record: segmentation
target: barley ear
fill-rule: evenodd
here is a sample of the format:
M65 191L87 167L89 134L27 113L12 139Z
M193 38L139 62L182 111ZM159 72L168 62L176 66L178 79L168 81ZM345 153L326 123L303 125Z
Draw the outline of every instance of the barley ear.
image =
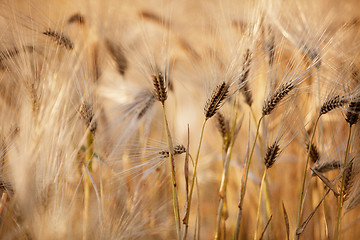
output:
M348 101L344 99L345 98L338 96L340 95L335 95L337 96L332 97L324 103L320 109L320 115L326 114L327 113L334 109L342 106Z
M212 95L210 99L208 99L204 108L204 112L206 119L208 119L215 115L217 111L221 106L222 102L224 101L228 94L229 89L229 85L227 83L223 82L221 84L217 86Z
M158 101L160 101L163 105L167 98L167 88L165 80L161 72L158 72L158 74L152 76L153 80L153 83L155 91Z
M264 103L262 110L262 114L263 116L268 115L272 112L283 98L285 98L285 97L295 86L294 82L290 81L283 84L279 87L277 89L274 93L270 95Z
M264 161L266 168L271 168L275 162L280 152L280 147L276 141L272 144L272 145L268 147L267 151L264 158Z
M346 115L346 121L351 125L356 124L359 118L360 108L360 101L358 100L354 100L352 101L351 101L348 107Z

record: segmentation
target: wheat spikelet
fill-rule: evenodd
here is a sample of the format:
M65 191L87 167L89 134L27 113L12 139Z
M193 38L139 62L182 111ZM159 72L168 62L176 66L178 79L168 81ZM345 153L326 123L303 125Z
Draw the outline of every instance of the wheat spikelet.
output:
M207 100L207 101L204 108L204 112L206 119L208 119L212 117L217 111L221 106L222 102L224 101L227 96L229 90L229 86L227 83L223 82L221 84L217 86L215 90L214 90L211 98Z
M79 113L81 118L85 120L85 124L86 126L94 136L97 128L97 122L93 120L94 115L92 105L89 103L85 101L80 105L79 109Z
M125 56L124 52L121 47L111 41L112 40L107 39L105 42L107 48L115 62L118 71L121 75L125 75L125 73L128 68L128 61L126 57Z
M221 113L219 112L215 114L216 120L216 127L221 135L224 141L227 136L229 132L230 128L228 119L226 119L224 115Z
M329 160L331 161L321 163L317 163L314 167L314 171L315 170L318 172L323 173L334 170L341 168L342 165L340 161L336 160ZM316 175L312 173L312 176L314 176Z
M148 99L143 105L139 111L137 115L137 118L140 119L144 116L153 105L153 104L155 101L155 97L152 93L151 95L149 95Z
M64 34L60 32L60 33L53 30L49 28L41 33L46 36L47 36L53 41L60 46L64 47L69 50L72 50L74 47L74 45L70 38Z
M271 168L275 162L277 157L279 156L280 152L280 147L277 141L275 141L272 145L268 147L264 158L264 161L266 168Z
M356 124L358 120L360 111L360 101L358 100L354 100L352 101L351 101L348 107L346 115L346 121L351 125Z
M310 152L310 158L314 164L315 163L320 159L320 154L315 144L314 143L311 145L311 149L309 150L309 145L307 142L306 147L307 151L311 151Z
M280 85L274 93L270 95L264 103L262 110L262 114L263 116L268 115L272 112L282 99L293 89L294 89L295 85L294 82L290 81L289 81L285 83L281 85Z
M178 155L183 153L186 152L186 148L182 145L176 145L173 150L174 150L174 155ZM165 158L169 157L169 151L165 150L159 152L160 158Z
M269 62L268 60L269 66L273 66L273 65L275 58L275 36L271 27L270 26L266 29L268 29L267 33L268 33L266 37L267 37L267 39L265 43L265 50L269 58Z
M333 97L332 97L323 104L320 109L320 115L326 114L327 113L336 108L343 106L348 101L343 97L339 97L341 96L337 95Z
M153 83L155 91L157 98L157 100L161 102L163 105L167 98L167 88L166 83L164 77L163 77L161 72L159 71L157 74L152 76L153 80Z
M305 55L316 65L314 65L318 70L321 66L320 50L316 47L310 47L306 44L304 44L304 46L302 48Z
M348 164L344 172L344 187L343 192L344 200L345 202L348 198L353 184L354 175L353 168L353 160L355 159L352 159Z
M74 14L69 17L67 22L70 24L75 23L81 24L85 24L85 17L79 13L76 13Z
M5 70L6 66L4 62L19 54L19 50L16 48L12 48L14 49L9 49L2 51L0 51L0 68Z
M249 49L248 48L245 54L245 58L242 67L242 72L239 78L239 85L242 87L240 88L245 98L245 102L250 106L252 105L253 101L252 94L248 86L248 82L247 82L250 70L250 66L252 61L252 54Z
M26 51L30 53L31 53L34 51L34 47L29 45L30 46L25 46L20 49L16 48L17 47L7 49L5 50L0 51L0 68L1 70L5 70L6 68L6 61L8 61L13 58L17 56L21 53L21 50Z

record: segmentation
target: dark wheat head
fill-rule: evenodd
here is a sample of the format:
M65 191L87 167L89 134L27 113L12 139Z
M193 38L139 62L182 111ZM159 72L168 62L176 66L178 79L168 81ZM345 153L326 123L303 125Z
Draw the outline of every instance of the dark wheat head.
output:
M262 111L262 114L263 116L268 115L272 112L279 103L295 86L294 82L290 81L283 84L279 87L277 89L274 93L270 95L264 103Z
M320 109L320 115L326 114L327 113L334 109L342 106L348 101L344 99L345 98L338 96L340 95L336 95L325 102Z
M153 79L153 83L155 91L157 98L163 105L167 98L167 88L166 83L163 76L161 72L159 71L157 75L153 75L152 77Z
M144 116L153 105L155 101L155 95L150 95L148 99L140 109L138 113L137 118L140 119Z
M245 55L245 59L243 63L242 69L242 73L239 78L239 85L241 86L241 90L245 98L245 102L250 106L252 105L253 101L252 94L249 88L247 81L250 71L250 67L252 60L252 54L248 48Z
M97 122L93 120L94 116L93 110L91 104L84 101L80 106L79 111L80 117L85 120L86 127L89 128L90 132L94 135L97 128Z
M344 200L346 201L348 198L351 191L351 190L353 183L354 178L353 163L353 158L349 163L344 172L345 177L344 180L344 187L343 192Z
M182 145L176 145L173 150L174 150L174 155L179 155L186 152L186 148ZM169 157L169 151L165 150L159 152L160 158L165 158Z
M115 61L118 72L122 75L125 75L125 73L128 68L128 61L123 50L120 45L118 45L108 39L105 42L108 50L114 60Z
M264 161L266 168L271 168L275 162L277 157L278 157L280 152L280 148L279 144L275 141L272 145L268 147L267 151L264 158Z
M315 144L314 146L314 142L311 146L310 150L309 149L309 145L307 142L306 147L307 151L311 151L310 152L310 158L313 163L315 163L320 159L320 155L318 150L316 146Z
M351 101L348 107L346 115L346 121L351 125L356 124L359 118L360 108L360 100L355 100Z
M208 99L204 108L204 112L206 119L208 119L215 115L217 111L220 107L225 98L227 97L229 89L229 85L227 83L223 82L221 84L217 86L212 95L210 99Z
M70 38L62 33L59 33L49 28L49 29L46 30L42 32L45 36L47 36L53 41L60 46L64 47L69 50L72 50L74 47L74 45Z
M216 119L216 127L220 133L223 139L225 139L227 136L229 132L230 128L228 119L226 119L224 115L219 112L215 115Z
M332 160L327 162L318 163L314 166L314 170L315 170L320 173L326 173L326 172L339 169L342 165L340 161L336 160ZM312 176L315 176L314 172L313 174L312 172Z

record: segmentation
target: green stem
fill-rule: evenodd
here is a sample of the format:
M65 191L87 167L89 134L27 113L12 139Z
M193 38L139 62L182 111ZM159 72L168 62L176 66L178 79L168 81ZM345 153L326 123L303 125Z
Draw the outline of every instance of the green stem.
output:
M242 209L245 195L248 176L250 166L256 143L259 133L259 131L262 119L265 117L263 116L262 115L258 122L257 127L255 138L253 143L250 155L248 160L246 164L245 177L243 174L243 178L241 188L241 194L240 198L239 209L236 226L235 233L235 239L237 240L239 237L240 228L242 213Z
M345 181L345 172L348 156L350 145L351 135L352 125L350 125L346 149L344 162L343 169L341 184L340 193L338 204L337 222L336 224L335 235L335 239L340 239L341 225L341 216L344 198L343 194L343 190Z
M171 137L169 129L168 122L166 116L165 106L163 103L163 109L164 127L167 139L169 151L169 155L171 171L171 183L173 198L173 206L175 221L176 226L177 238L179 240L181 239L181 225L180 221L179 204L178 197L176 180L175 169L175 165L173 153L173 146Z
M309 149L307 155L302 182L300 199L299 203L299 207L298 211L296 228L294 229L298 229L300 225L300 222L302 213L304 196L304 191L306 179L307 171L308 166L310 157L310 149L311 149L315 134L318 123L321 116L321 114L320 113L316 120L313 130L311 138L308 149ZM295 230L295 235L294 239L298 239L298 236Z
M255 231L254 240L256 240L258 239L257 234L260 222L260 215L261 207L262 193L265 183L267 171L267 168L265 167L262 179L260 186L260 189L258 201L258 207L256 219L256 226Z

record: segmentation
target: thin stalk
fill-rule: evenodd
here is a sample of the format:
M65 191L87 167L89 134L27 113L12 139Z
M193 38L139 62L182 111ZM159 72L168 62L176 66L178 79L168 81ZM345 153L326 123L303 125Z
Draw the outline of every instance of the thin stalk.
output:
M185 219L184 217L183 222L186 226L188 223L190 214L190 210L193 192L194 186L197 178L196 178L198 162L199 158L200 151L203 137L205 127L207 120L208 119L205 119L202 126L200 138L196 156L195 161L193 173L192 181L189 193L188 203L186 213ZM184 234L186 233L185 231L187 231L187 228L184 229Z
M306 179L307 171L308 166L310 157L310 151L314 138L316 130L321 114L320 113L316 120L313 130L311 138L309 145L309 150L307 154L306 162L305 166L304 171L302 182L301 193L300 197L298 213L297 218L297 222L295 230L296 229L300 228L299 227L302 213L304 196L304 191ZM295 231L295 235L294 239L298 239L298 236Z
M194 235L194 239L199 240L200 238L200 226L201 228L200 222L201 218L200 220L200 200L199 202L200 196L198 184L198 180L196 177L196 184L197 200L197 209L196 222L196 226Z
M221 223L222 219L227 220L223 217L225 216L225 212L223 210L226 199L226 192L229 175L229 169L234 141L235 137L236 125L238 113L238 100L236 97L234 104L235 113L231 130L231 135L229 147L224 151L226 151L224 157L225 160L223 170L221 183L219 192L220 200L218 207L217 218L217 224L216 228L215 239L219 239L220 238L221 228Z
M181 226L179 208L179 203L178 199L177 186L175 172L175 165L173 153L173 147L170 133L168 123L166 116L165 106L163 103L163 106L164 127L167 138L168 145L169 151L169 155L171 171L171 183L173 198L173 206L175 221L176 226L177 238L179 240L181 239Z
M263 153L264 153L263 149L262 138L259 134L258 138L260 151L261 157L262 160L264 158ZM249 105L250 111L250 112L254 121L254 125L256 122L256 116L252 107L250 106Z
M342 174L341 184L340 193L340 197L338 203L338 209L336 226L335 231L335 239L340 239L341 225L341 216L344 198L343 197L343 191L345 180L345 172L347 161L350 145L351 135L352 131L352 125L350 125L349 130L348 138L347 143L343 168L344 168L344 170Z
M83 240L86 240L87 238L88 220L89 216L88 215L89 207L90 191L90 187L91 181L88 175L84 174L84 202L83 223ZM89 172L92 173L92 163L93 149L93 145L94 137L90 131L88 131L87 134L87 141L86 160L86 164L88 167Z
M1 214L5 204L6 204L7 199L8 195L7 192L3 192L2 195L0 205L0 217L1 215Z
M100 159L99 160L99 174L100 190L100 196L101 212L102 215L101 216L102 221L100 222L103 222L104 216L104 198L103 189L102 172L102 163Z
M256 219L256 225L254 237L254 240L256 240L258 239L257 235L260 222L260 215L261 207L262 193L264 186L265 184L266 186L266 180L267 168L265 167L262 179L260 186L260 189L258 201L258 207Z
M237 240L239 237L240 228L242 213L242 209L245 195L248 176L250 166L252 157L254 152L254 150L259 132L261 122L264 116L261 116L261 117L258 122L257 127L255 138L253 143L250 155L248 160L246 163L246 167L245 174L244 172L242 179L243 177L241 188L241 192L240 201L238 206L239 210L237 220L235 232L235 239Z
M267 216L270 216L271 214L271 206L270 201L269 190L269 186L268 186L269 184L267 180L268 179L265 179L265 183L263 184L265 184L264 189L265 196L266 210Z
M320 82L320 72L319 74L320 68L316 68L317 84L317 94L319 107L321 107L321 102L320 87L321 89ZM324 149L324 131L323 124L320 118L319 122L320 136L321 149Z
M332 181L331 185L332 187L328 186L328 188L323 196L321 200L317 206L304 222L300 228L295 229L295 233L298 237L303 232L307 225L310 221L312 217L312 216L316 211L317 209L320 205L325 199L325 198L342 175L342 173L339 173L337 177ZM327 210L325 213L328 212ZM325 206L325 201L324 204ZM329 218L324 218L327 219Z

